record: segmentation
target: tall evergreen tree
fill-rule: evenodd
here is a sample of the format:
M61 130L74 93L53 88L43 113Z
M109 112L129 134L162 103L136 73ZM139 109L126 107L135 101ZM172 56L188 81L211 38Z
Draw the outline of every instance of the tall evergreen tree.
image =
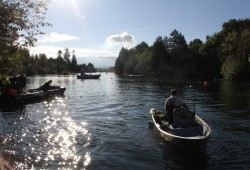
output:
M65 47L63 56L65 61L69 64L70 62L70 53L68 48L66 47Z
M72 66L72 70L73 72L77 72L77 62L75 54L75 52L73 49L72 54L73 52L71 66Z

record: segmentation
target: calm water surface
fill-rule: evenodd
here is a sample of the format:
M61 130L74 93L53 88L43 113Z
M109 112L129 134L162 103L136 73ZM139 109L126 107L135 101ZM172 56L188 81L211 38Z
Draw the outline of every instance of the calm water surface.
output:
M74 76L62 76L28 77L27 88L37 87L45 81L51 80L58 85L66 86L65 94L39 103L33 103L14 109L0 108L0 164L15 164L25 169L75 169L98 170L123 169L159 170L163 169L174 170L190 169L194 170L239 169L246 170L250 168L250 85L222 82L217 83L207 88L199 87L196 83L188 82L174 83L160 82L150 79L120 77L112 73L102 73L100 80L79 80ZM148 123L152 120L148 110L153 107L162 109L171 88L177 88L181 97L185 99L191 108L212 127L212 135L207 145L207 151L201 154L193 153L184 153L174 150L164 141L156 130L149 128ZM190 85L197 87L191 90Z

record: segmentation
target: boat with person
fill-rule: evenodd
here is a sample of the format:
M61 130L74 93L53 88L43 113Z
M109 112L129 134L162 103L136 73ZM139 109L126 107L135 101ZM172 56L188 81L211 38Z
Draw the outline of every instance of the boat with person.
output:
M171 145L175 148L182 151L195 152L204 152L206 149L207 142L210 136L212 131L208 124L197 115L195 113L184 108L176 108L174 111L174 119L173 124L169 124L168 119L165 113L161 111L154 109L150 109L150 113L155 126L163 138Z
M77 79L99 79L101 75L102 74L90 73L82 73L77 75Z
M45 91L40 88L28 89L23 89L22 92L18 93L13 89L9 89L8 94L2 95L0 95L0 100L2 103L13 104L21 104L31 102L39 101L47 98L52 96L59 95L63 95L66 89L66 87L62 87L54 85L53 86L49 86L47 90Z

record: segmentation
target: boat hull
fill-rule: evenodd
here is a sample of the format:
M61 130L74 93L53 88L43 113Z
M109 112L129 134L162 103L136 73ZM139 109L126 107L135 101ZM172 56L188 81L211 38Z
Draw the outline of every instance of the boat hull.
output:
M174 148L178 150L189 152L205 152L206 150L206 149L208 138L201 138L191 139L185 138L175 137L166 133L164 133L160 132L161 136L167 141L168 141L170 145Z
M195 115L195 121L201 125L202 129L202 135L182 136L181 136L171 133L169 129L162 128L161 126L158 122L153 114L152 115L152 119L154 123L155 126L159 132L162 137L174 148L182 151L193 152L202 152L206 151L207 142L209 138L211 133L211 129L210 128L206 123L206 122L201 119L198 115Z
M67 88L63 87L52 86L48 89L50 90L44 91L36 89L30 89L26 90L26 92L21 94L17 94L10 96L1 96L1 102L3 102L11 105L16 104L23 104L33 102L40 101L49 97L57 95L63 95L66 89Z
M82 75L77 75L77 79L99 79L101 75L102 74L86 74Z

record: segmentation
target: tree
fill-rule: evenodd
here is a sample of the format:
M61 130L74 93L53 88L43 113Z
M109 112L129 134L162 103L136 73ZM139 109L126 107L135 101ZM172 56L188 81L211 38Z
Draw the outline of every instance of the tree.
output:
M149 49L145 51L144 52L139 54L137 57L137 61L138 61L134 69L134 70L136 73L137 74L148 75L152 75L152 70L151 63L152 55L152 51L153 50Z
M77 62L75 54L75 52L73 49L72 54L73 52L71 66L72 66L72 70L73 72L77 72Z
M203 78L208 79L217 78L221 78L220 69L221 71L222 60L223 60L221 56L221 45L223 41L224 37L222 33L219 32L214 34L207 39L204 45L200 48L201 57L201 68L200 72L204 73L203 74Z
M249 19L243 20L237 20L233 19L235 20L230 20L227 22L223 24L223 28L222 33L224 37L224 40L221 46L221 55L223 58L224 63L223 63L221 71L224 77L228 79L234 80L235 79L239 80L249 79L249 68L250 62L249 64L248 59L250 52L250 21Z
M202 70L202 59L201 48L203 47L204 43L199 39L194 39L194 40L190 42L188 46L189 48L189 56L186 65L186 75L188 79L196 79L201 78L203 73Z
M96 71L93 64L92 63L88 63L87 68L87 72L95 72Z
M69 65L70 61L70 58L69 60L70 56L70 53L68 48L66 46L64 50L65 51L63 55L64 59L64 61L66 61Z
M58 74L64 72L67 68L67 66L65 62L61 56L58 56L56 59L56 69Z
M191 51L196 54L199 54L200 52L201 47L205 44L199 39L194 39L194 40L190 42L188 46Z
M175 53L185 52L188 48L188 46L184 36L176 30L173 30L170 34L169 40L168 43L168 50L171 54L175 55Z
M34 46L37 40L36 36L44 33L40 31L40 28L46 26L50 26L50 24L44 21L45 19L47 7L50 1L50 0L37 1L29 0L0 0L0 60L0 68L1 66L0 74L5 74L13 64L19 63L17 61L19 58L18 50L22 47L30 46ZM15 61L15 63L12 62Z
M57 57L62 57L62 51L60 50L59 49Z
M188 46L184 36L176 30L175 30L171 32L171 33L167 43L168 50L171 56L171 65L173 72L172 76L173 75L176 78L185 78L187 68L184 68L187 66L188 56Z
M152 69L154 73L155 76L163 75L168 73L168 67L167 67L170 56L168 55L164 41L162 37L160 35L159 38L158 36L153 44L152 49L153 54L152 55Z
M122 74L124 73L124 68L126 64L126 63L129 59L129 54L128 50L123 47L122 47L120 51L117 60L116 58L115 67L117 73Z
M28 45L34 46L34 45L37 40L36 36L44 33L39 30L40 27L49 26L50 24L44 21L48 4L49 4L50 0L37 1L29 0L0 0L0 15L1 21L0 26L1 30L0 35L0 40L1 45L16 46L23 45L27 46ZM20 37L24 40L21 42L17 42Z
M136 52L142 53L143 52L149 48L148 44L147 43L143 41L144 42L142 42L135 47Z

